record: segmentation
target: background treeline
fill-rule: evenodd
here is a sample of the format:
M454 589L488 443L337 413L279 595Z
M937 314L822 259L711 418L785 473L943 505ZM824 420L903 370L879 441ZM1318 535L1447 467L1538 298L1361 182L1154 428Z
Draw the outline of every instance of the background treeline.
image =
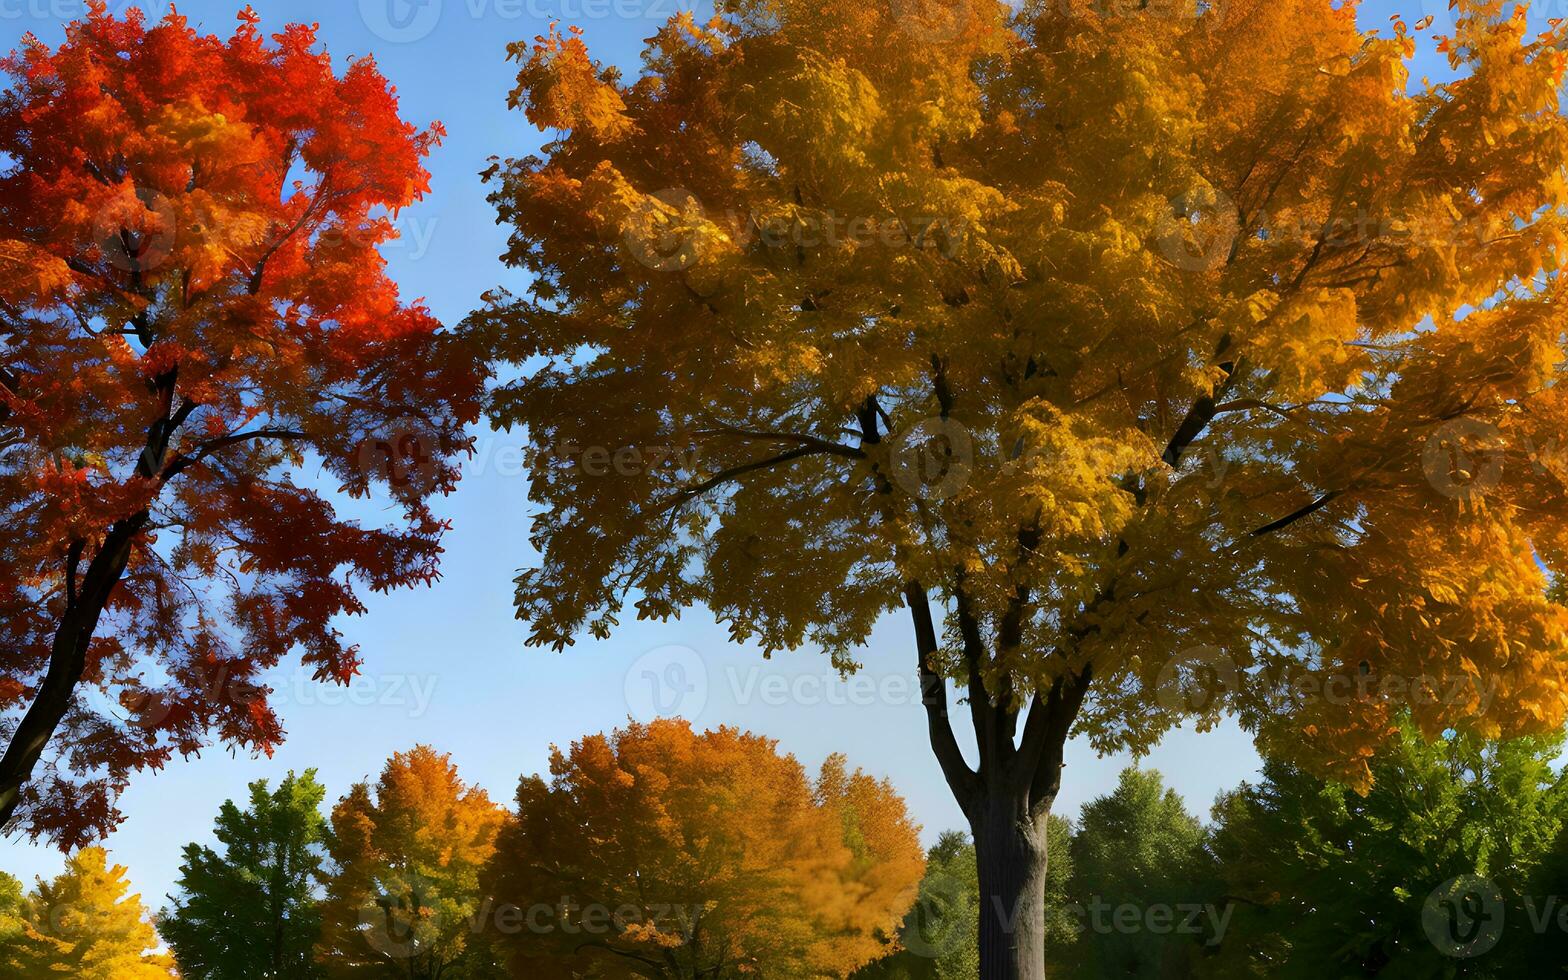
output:
M247 806L227 802L217 815L215 846L187 845L176 892L154 925L124 875L95 847L76 852L63 875L25 895L15 879L0 875L0 977L184 978L402 978L853 977L857 980L972 980L977 974L976 922L982 914L973 849L964 834L946 833L921 863L913 826L893 790L831 758L814 780L770 741L726 729L702 734L672 721L585 739L553 757L550 780L524 778L512 812L462 782L449 758L423 746L392 758L376 784L357 784L325 814L326 791L311 772L253 785ZM1373 761L1377 782L1366 796L1270 760L1260 780L1220 797L1204 825L1152 769L1127 768L1114 791L1085 805L1075 820L1052 818L1048 963L1052 975L1071 978L1480 977L1561 976L1568 961L1568 790L1556 769L1563 739L1498 742L1423 738L1407 729Z
M1116 790L1085 805L1076 822L1052 817L1047 963L1051 975L1067 978L1451 978L1559 977L1568 974L1568 790L1557 768L1563 738L1487 742L1457 738L1425 739L1406 728L1372 762L1376 783L1366 796L1277 761L1266 761L1260 781L1220 796L1205 827L1153 770L1125 769ZM857 980L965 980L977 976L975 857L964 836L953 834L932 848L920 904L906 920L907 949L861 973ZM1456 922L1445 902L1463 902Z

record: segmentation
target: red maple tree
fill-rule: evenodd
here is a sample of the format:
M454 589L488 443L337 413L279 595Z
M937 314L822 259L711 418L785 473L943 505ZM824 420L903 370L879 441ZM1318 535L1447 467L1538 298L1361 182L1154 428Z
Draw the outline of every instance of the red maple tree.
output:
M0 109L0 565L0 824L71 847L110 830L120 818L114 801L131 774L212 742L267 752L284 734L257 675L296 649L318 679L347 681L360 663L333 620L362 611L360 593L426 583L436 577L444 524L429 501L454 487L485 386L484 366L421 305L401 302L377 247L395 237L394 216L429 190L424 160L443 133L404 122L393 89L370 59L352 61L338 74L310 26L292 25L267 38L249 7L228 40L196 32L174 11L152 25L133 7L120 19L96 1L55 50L30 36L2 64L12 79ZM394 517L382 528L342 518L318 485L350 497L389 496Z

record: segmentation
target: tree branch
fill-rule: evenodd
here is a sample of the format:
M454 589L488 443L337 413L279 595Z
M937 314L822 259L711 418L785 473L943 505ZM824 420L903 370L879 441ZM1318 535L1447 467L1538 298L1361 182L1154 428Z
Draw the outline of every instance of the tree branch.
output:
M1326 506L1339 496L1341 492L1336 490L1327 492L1315 500L1292 513L1250 532L1250 537L1261 537L1285 528L1311 515Z
M1212 394L1203 396L1196 400L1173 435L1162 455L1162 459L1173 468L1178 465L1184 452L1204 431L1217 413L1217 399L1229 390L1236 377L1236 362L1226 362L1219 365L1226 377ZM1227 334L1220 339L1215 356L1223 356L1231 344L1231 336Z
M1034 729L1033 750L1038 753L1030 767L1020 767L1019 773L1028 783L1028 804L1031 815L1040 816L1048 812L1060 789L1065 745L1072 726L1076 721L1092 681L1093 665L1086 665L1080 672L1059 677L1043 700L1038 696L1026 722L1026 745L1030 744L1029 729Z
M655 509L656 514L679 506L725 483L745 474L808 456L819 455L835 455L858 459L865 455L853 447L835 446L838 451L830 452L816 446L802 446L770 458L756 461L730 468L699 484L679 490L670 500Z
M310 438L307 434L293 430L264 429L243 433L233 434L200 445L193 454L182 454L170 462L159 475L159 480L165 482L184 470L205 460L223 449L236 444L257 439L302 440Z
M914 623L923 702L927 713L929 740L948 784L961 808L967 813L971 812L978 789L978 776L963 759L950 723L945 681L935 664L938 645L927 592L919 582L912 581L906 586L905 597Z

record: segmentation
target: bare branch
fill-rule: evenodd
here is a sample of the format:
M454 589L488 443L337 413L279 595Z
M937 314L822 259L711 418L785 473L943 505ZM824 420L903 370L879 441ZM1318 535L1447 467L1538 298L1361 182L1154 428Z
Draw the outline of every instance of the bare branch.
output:
M1339 496L1342 491L1329 491L1308 504L1288 515L1252 531L1250 537L1261 537L1285 528L1311 515L1326 506Z

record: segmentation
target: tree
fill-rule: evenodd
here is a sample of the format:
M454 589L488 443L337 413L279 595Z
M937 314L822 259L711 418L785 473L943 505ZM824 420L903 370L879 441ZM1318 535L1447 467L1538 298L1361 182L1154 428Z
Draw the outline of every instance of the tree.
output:
M24 894L20 881L13 876L4 872L0 872L0 948L9 948L20 939L23 929Z
M3 63L12 83L1 101L0 252L7 270L0 302L0 730L0 823L71 847L105 833L120 819L113 803L132 772L199 749L210 738L264 752L284 736L256 676L296 649L318 680L348 681L360 662L334 621L362 611L360 593L428 583L435 577L444 522L431 513L429 499L452 488L484 385L479 364L418 304L401 303L377 247L396 235L391 216L427 191L423 160L442 134L403 122L392 89L368 58L335 73L312 28L294 25L266 40L248 7L228 41L198 33L173 11L150 27L134 7L118 20L95 0L56 50L30 37ZM289 475L310 465L356 498L384 491L392 518L384 528L340 518L327 498ZM109 710L84 695L88 686L108 696Z
M854 980L974 980L979 970L978 923L982 912L975 848L963 832L947 831L927 853L926 868L915 904L906 916L899 934L902 948L898 953L872 964L854 974ZM1069 887L1074 873L1070 848L1073 830L1069 820L1053 814L1048 821L1048 845L1053 856L1048 872L1046 886L1047 950L1066 949L1077 941L1081 926L1069 907Z
M263 779L250 784L250 807L242 812L231 800L222 804L214 832L223 852L194 843L186 845L173 907L162 915L159 928L187 980L251 980L260 976L280 980L313 980L322 974L315 962L315 946L322 928L316 893L323 879L327 823L320 810L326 792L309 769L299 778L290 772L273 791Z
M1080 830L1071 842L1073 876L1067 892L1080 917L1075 923L1073 942L1061 958L1072 966L1066 977L1190 978L1200 942L1217 942L1211 909L1216 909L1215 874L1206 855L1204 828L1156 771L1130 767L1122 771L1116 790L1085 805L1079 817Z
M41 977L70 976L79 980L172 980L174 963L165 955L154 952L161 944L138 895L130 895L124 866L108 866L106 852L99 847L83 848L68 859L63 873L47 884L40 882L36 891L24 903L20 938L0 950L0 976L25 980Z
M391 756L373 790L368 783L356 784L332 811L329 850L334 866L329 872L322 912L325 924L321 948L330 975L399 977L409 980L485 980L500 976L489 960L480 932L484 907L477 887L480 871L493 852L505 813L482 789L465 785L448 757L425 745Z
M1549 880L1560 838L1568 828L1568 786L1553 766L1563 747L1562 735L1489 743L1467 735L1427 740L1409 725L1372 760L1375 783L1366 796L1282 761L1268 760L1258 785L1245 785L1217 802L1212 846L1229 892L1240 900L1235 919L1221 946L1217 977L1317 977L1332 975L1399 977L1455 976L1489 978L1542 975L1560 967L1563 942ZM1545 948L1558 954L1545 969Z
M841 976L894 951L899 921L914 900L922 869L921 848L902 801L888 784L847 769L843 757L830 757L814 784L794 757L778 755L774 741L728 728L697 734L683 721L661 720L583 739L552 755L550 782L533 775L520 781L516 814L501 833L484 889L496 902L494 934L516 976L640 977L675 980L753 976Z
M521 70L512 102L556 136L540 156L500 163L488 174L501 219L513 228L507 262L533 275L529 296L495 292L467 325L501 360L529 367L495 394L493 421L527 428L540 563L518 578L517 609L533 644L557 648L613 630L630 595L638 618L664 619L699 604L771 652L811 643L848 668L876 621L902 607L911 618L933 752L971 827L986 910L980 930L981 977L1037 980L1043 971L1048 812L1059 790L1064 742L1076 726L1098 750L1145 749L1184 720L1206 727L1233 711L1266 749L1365 786L1368 756L1406 706L1429 735L1450 726L1488 736L1550 730L1565 718L1568 611L1547 602L1545 572L1564 569L1568 500L1548 452L1566 424L1559 300L1568 124L1557 110L1564 26L1536 38L1500 1L1457 0L1451 79L1409 87L1412 27L1361 30L1353 4L1308 0L1104 4L1090 0L949 3L726 0L707 24L679 14L652 38L635 81L594 63L576 31L513 46ZM952 729L945 680L964 686L979 757L966 760ZM1446 695L1411 697L1422 680Z

